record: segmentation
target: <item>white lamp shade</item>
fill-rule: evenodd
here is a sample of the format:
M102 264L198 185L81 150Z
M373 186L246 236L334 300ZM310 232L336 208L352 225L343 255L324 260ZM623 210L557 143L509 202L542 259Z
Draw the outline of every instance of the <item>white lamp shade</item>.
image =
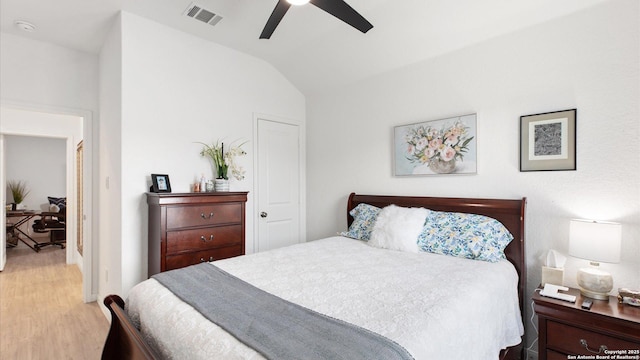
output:
M309 0L287 0L290 4L298 6L301 5L303 5L309 2Z
M596 262L616 263L620 262L621 242L621 224L617 223L586 220L570 220L570 235L569 254L572 256Z

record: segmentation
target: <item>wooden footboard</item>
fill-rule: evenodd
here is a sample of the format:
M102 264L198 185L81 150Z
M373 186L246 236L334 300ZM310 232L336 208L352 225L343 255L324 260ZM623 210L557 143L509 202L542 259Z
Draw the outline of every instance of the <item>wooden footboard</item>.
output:
M117 295L108 295L104 300L104 304L111 313L111 326L105 344L102 355L102 360L115 360L130 359L134 360L155 359L159 358L143 339L141 335L124 311L124 300Z
M499 360L519 360L524 359L524 348L523 344L524 342L524 338L523 341L519 344L502 350L499 355Z

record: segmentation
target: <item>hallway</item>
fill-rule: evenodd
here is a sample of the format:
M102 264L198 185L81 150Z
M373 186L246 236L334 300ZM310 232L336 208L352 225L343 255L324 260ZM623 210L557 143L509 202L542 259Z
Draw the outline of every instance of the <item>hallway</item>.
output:
M76 265L65 265L65 251L56 246L45 247L38 254L19 241L18 246L13 248L7 248L7 262L4 271L0 272L0 359L99 359L109 326L108 322L96 303L84 304L82 300L82 276Z

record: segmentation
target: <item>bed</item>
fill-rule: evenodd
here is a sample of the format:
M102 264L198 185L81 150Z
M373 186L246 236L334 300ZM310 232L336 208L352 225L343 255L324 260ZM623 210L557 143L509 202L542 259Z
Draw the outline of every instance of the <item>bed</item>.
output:
M427 208L433 211L478 214L497 219L514 237L504 250L506 260L488 262L425 252L406 252L377 248L363 241L341 236L336 236L261 253L213 262L219 269L271 294L331 318L336 318L384 338L404 349L415 359L445 358L488 359L521 359L523 354L522 340L525 279L524 248L524 222L525 200L449 198L363 195L353 193L348 197L347 216L350 227L354 219L349 213L363 203L382 209L391 204L405 208ZM104 347L103 358L151 359L156 358L219 358L262 359L264 354L247 346L206 318L154 279L148 279L130 291L125 313L123 300L115 295L108 296L104 302L112 314L112 325Z

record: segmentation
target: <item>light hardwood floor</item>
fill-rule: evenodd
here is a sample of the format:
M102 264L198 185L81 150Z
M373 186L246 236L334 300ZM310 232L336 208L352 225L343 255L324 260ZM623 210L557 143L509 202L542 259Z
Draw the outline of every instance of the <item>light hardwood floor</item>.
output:
M20 242L16 248L7 248L7 262L5 268L0 274L0 359L99 359L109 326L108 322L96 302L86 304L82 302L82 282L80 270L74 265L65 265L65 251L56 246L47 246L37 253Z

